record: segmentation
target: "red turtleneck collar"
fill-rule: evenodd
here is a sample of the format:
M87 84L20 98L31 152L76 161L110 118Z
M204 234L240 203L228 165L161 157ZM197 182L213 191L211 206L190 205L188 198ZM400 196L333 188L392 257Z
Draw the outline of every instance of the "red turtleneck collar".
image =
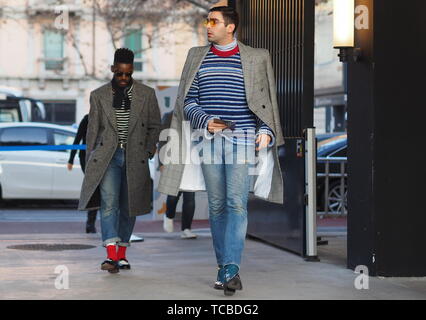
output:
M238 45L233 49L228 51L224 51L218 50L213 44L211 47L211 51L216 55L222 57L229 57L238 53L239 52L239 48Z

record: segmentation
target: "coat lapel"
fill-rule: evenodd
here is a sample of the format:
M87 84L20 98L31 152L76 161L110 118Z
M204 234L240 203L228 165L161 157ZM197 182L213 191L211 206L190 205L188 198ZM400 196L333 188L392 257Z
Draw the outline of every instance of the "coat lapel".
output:
M242 43L239 40L238 43L240 54L243 71L244 81L246 94L246 98L247 102L250 102L252 92L253 84L253 78L254 80L253 71L254 69L252 65L253 65L253 60L248 51L246 46Z
M145 88L135 81L134 86L132 93L131 109L130 113L129 124L129 134L130 134L141 114L142 110L146 103L146 99L142 97L146 95ZM101 104L106 115L111 125L114 129L116 133L118 133L116 116L115 111L112 105L113 103L112 86L109 82L105 87L104 91L102 93Z
M205 57L209 51L210 49L210 45L202 47L198 50L197 50L192 59L190 69L189 67L188 75L186 79L184 95L185 98L193 82L197 72L198 72L201 65Z
M132 97L130 113L129 124L129 128L128 132L129 136L136 124L141 114L144 107L146 106L147 102L147 92L144 87L137 82L135 80L134 85L134 87L132 93Z
M118 132L117 127L117 123L115 114L113 106L112 107L113 102L112 87L111 83L109 83L105 85L104 89L100 98L101 104L106 115L111 125L114 129L116 133Z

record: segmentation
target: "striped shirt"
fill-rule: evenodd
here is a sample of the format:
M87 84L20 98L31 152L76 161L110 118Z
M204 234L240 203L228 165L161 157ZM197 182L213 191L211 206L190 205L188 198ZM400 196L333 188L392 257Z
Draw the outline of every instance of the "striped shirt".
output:
M115 112L117 123L117 127L118 133L119 143L125 143L127 142L128 132L128 126L130 115L130 109L125 109L124 106L124 102L123 100L122 108L115 108ZM132 93L133 85L132 85L128 92L128 96L130 101L132 100Z
M248 108L244 83L244 78L239 50L237 46L229 51L221 51L212 46L210 50L203 61L185 98L184 107L185 114L194 129L206 129L208 121L214 118L219 118L223 120L230 120L235 122L235 126L231 137L223 133L221 134L234 143L241 144L254 144L256 134L265 133L270 135L272 139L270 145L273 145L275 139L272 130Z

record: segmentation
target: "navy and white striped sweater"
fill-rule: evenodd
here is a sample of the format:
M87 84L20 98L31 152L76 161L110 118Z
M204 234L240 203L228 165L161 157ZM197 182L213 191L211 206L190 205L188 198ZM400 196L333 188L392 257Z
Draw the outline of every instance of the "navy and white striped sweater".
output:
M269 134L272 137L270 147L274 144L275 139L272 130L249 109L247 104L244 83L244 79L240 54L237 47L229 51L220 51L213 46L203 61L185 98L184 107L185 114L194 129L206 129L208 121L214 118L219 118L223 120L231 120L235 122L235 126L232 142L239 144L251 144L255 142L255 135L263 133Z

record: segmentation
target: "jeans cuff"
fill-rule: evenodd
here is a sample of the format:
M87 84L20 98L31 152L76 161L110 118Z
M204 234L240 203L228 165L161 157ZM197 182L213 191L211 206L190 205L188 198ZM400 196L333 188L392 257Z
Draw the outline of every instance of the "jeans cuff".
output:
M225 268L230 265L234 265L238 267L238 270L240 270L240 265L239 264L234 262L229 262L231 263L226 263L224 264L224 268Z
M118 237L112 237L114 238L110 238L103 241L103 245L105 248L107 244L111 244L112 243L116 244L116 243L121 241L122 240Z
M130 242L123 242L119 241L118 244L118 246L126 247L130 247Z

